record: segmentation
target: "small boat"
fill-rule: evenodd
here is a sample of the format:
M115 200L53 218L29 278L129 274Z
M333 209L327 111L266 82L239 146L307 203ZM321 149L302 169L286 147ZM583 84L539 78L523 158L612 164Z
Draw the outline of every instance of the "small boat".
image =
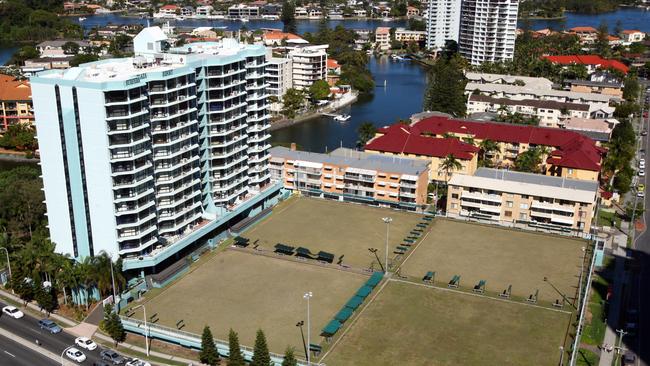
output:
M88 18L85 17L80 17L78 18L79 22L82 22Z
M240 21L246 23L244 22L249 22L249 19L247 18L241 18Z
M334 120L342 122L349 120L352 117L349 115L344 114L342 115L338 115L334 117Z
M393 20L390 18L386 17L381 19L383 20L381 21L386 22L390 22Z

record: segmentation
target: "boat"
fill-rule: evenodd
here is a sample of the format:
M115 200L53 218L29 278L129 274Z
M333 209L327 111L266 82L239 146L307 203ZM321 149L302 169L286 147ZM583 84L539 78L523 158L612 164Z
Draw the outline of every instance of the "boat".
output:
M352 117L350 115L342 114L343 115L338 115L334 117L334 120L341 122L343 122L348 120Z
M381 19L383 20L381 21L386 22L390 22L393 20L390 18L386 17Z
M240 21L245 23L250 21L249 20L248 18L247 18L241 18Z
M80 17L78 18L79 22L82 22L88 18L85 17Z

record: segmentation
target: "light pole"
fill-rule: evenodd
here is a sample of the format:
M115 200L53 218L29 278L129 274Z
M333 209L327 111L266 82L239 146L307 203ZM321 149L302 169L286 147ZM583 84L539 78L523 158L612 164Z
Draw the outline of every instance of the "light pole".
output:
M369 251L375 255L377 261L383 272L386 272L379 258L377 253L378 251L378 249L374 248L368 248ZM371 270L374 270L374 263L375 262L371 263Z
M63 366L64 364L64 355L67 350L74 347L75 346L69 346L63 350L60 356L61 365Z
M559 346L560 352L560 361L559 366L565 366L563 365L564 353L564 348L563 346Z
M616 332L619 333L618 345L616 348L617 354L616 359L617 361L621 353L622 345L622 341L624 336L627 335L627 332L622 329L617 329ZM615 363L618 364L618 362Z
M113 264L112 259L112 255L109 256L109 258L111 271L111 275L113 294L113 301L114 305L117 305L116 292L114 276Z
M389 217L385 217L381 219L383 220L383 222L387 224L386 227L387 227L386 236L386 241L385 260L385 273L388 273L388 268L389 270L388 263L388 256L389 236L389 230L390 224L393 220L393 219Z
M587 252L587 248L583 246L582 248L583 254L583 258L581 264L581 269L579 278L578 295L577 302L578 306L580 305L582 290L581 292L582 286L583 275L584 269L584 264L586 257Z
M146 354L148 358L150 355L149 345L148 338L148 330L146 312L146 308L144 304L142 304L132 308L132 312L141 307L142 307L143 311L144 321L144 334L145 336Z
M0 247L0 249L4 250L6 254L7 263L8 267L9 275L10 279L12 277L10 261L8 251L5 247Z
M311 291L304 294L303 298L307 300L307 351L308 349L307 356L307 365L309 366L310 364L310 311L310 300L313 296L313 294Z
M304 347L305 357L307 358L309 357L306 342L305 344L305 339L303 329L304 321L301 320L295 325L300 328L301 335L303 347Z

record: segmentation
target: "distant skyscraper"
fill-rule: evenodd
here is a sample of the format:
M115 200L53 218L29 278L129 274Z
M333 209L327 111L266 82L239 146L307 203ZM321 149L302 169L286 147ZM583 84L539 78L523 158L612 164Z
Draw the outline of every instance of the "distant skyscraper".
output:
M144 30L134 38L135 57L104 60L65 70L50 70L32 78L34 104L50 233L57 251L81 258L105 251L115 258L122 257L124 270L157 271L179 258L179 254L210 241L233 224L265 206L273 189L268 168L270 128L267 110L265 47L240 44L232 39L170 48L166 35L157 26Z
M437 50L443 48L447 40L458 41L459 25L460 18L461 0L430 0L428 6L425 17L426 21L426 48L432 50Z
M472 64L476 65L486 62L497 62L513 59L515 46L518 5L518 0L463 0L461 6L459 41L460 53Z

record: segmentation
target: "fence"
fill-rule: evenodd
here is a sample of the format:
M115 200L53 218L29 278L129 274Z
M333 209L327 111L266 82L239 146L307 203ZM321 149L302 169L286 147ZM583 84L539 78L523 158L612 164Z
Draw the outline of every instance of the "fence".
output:
M187 347L197 349L201 349L201 336L193 333L179 330L173 328L150 323L146 323L147 337L158 339L177 344ZM144 321L123 316L119 316L126 331L143 335L145 334L145 328ZM229 346L227 341L215 339L215 344L220 355L226 357L229 355ZM253 348L246 346L240 346L241 353L247 361L251 361L253 354ZM270 353L272 362L274 366L281 366L284 356L274 353ZM307 365L306 360L298 360L298 365ZM325 366L327 365L311 362L312 366Z

